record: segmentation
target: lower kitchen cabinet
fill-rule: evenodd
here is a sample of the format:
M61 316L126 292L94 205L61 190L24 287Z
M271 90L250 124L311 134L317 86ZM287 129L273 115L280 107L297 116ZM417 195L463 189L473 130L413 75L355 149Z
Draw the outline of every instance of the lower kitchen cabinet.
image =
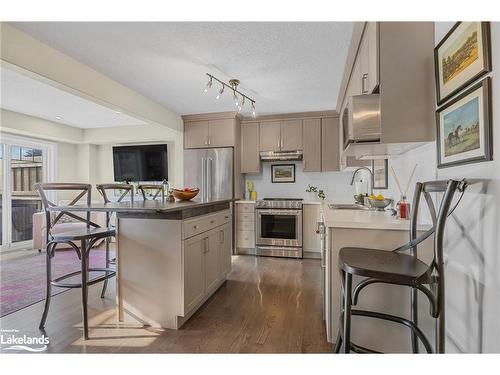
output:
M184 311L191 311L196 305L202 301L205 295L205 259L206 237L199 235L184 241Z
M219 257L221 256L220 251L221 245L220 238L221 238L219 230L215 230L208 232L205 241L205 294L210 294L217 289L219 282L222 277L222 271L220 267Z
M204 228L203 221L212 226L204 232L183 240L184 254L184 315L188 314L216 290L225 279L231 268L231 245L232 247L230 216L226 213L222 215L209 215L200 219L189 220L184 222L184 227L189 229L191 222L195 226ZM221 220L225 220L222 225L216 226Z
M235 201L236 223L236 254L255 254L255 203L250 201Z

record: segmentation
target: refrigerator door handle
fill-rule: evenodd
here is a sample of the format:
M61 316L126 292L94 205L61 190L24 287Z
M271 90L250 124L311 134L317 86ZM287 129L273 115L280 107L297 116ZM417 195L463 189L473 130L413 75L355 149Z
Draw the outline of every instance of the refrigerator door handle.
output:
M209 177L209 181L210 181L208 185L209 187L209 197L206 199L211 200L213 199L213 160L214 159L210 158L208 160L208 165L209 167L207 168L208 172L207 181L208 183L208 175Z
M206 159L204 158L201 159L202 167L202 197L201 197L203 201L205 201L207 192L206 191Z

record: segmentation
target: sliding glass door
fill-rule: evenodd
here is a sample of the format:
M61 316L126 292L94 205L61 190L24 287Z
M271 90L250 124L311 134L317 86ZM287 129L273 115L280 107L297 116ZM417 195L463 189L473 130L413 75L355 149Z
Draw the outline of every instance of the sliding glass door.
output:
M1 177L2 212L1 245L2 251L31 248L33 236L33 214L41 210L41 201L33 187L35 183L53 180L54 167L53 163L55 149L54 145L31 139L11 136L2 134L1 154L2 160L0 173Z

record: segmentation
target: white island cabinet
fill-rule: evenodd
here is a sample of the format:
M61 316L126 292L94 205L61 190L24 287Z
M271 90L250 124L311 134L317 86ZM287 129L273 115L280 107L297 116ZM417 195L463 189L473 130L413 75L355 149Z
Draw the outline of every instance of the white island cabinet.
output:
M171 215L157 213L141 214L128 213L118 214L118 271L119 303L126 311L136 318L154 327L177 329L224 283L231 269L232 235L231 226L232 218L228 205L209 209L209 214L199 210L194 217L189 217L192 213L181 211Z

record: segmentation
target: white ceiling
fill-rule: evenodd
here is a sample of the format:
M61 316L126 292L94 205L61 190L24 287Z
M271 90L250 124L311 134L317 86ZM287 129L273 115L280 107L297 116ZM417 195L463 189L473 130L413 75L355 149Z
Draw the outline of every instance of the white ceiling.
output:
M72 94L30 77L4 67L0 67L0 89L1 93L0 102L1 108L80 128L93 128L142 125L146 123L122 113L118 113L114 110Z
M31 22L13 24L42 41L146 96L179 114L203 113L235 110L228 92L219 102L214 99L217 89L213 87L209 94L203 94L203 89L207 81L207 72L227 81L231 78L238 78L241 82L241 90L255 99L258 114L285 113L334 109L350 42L353 24L348 22L266 22L211 23L139 22Z

